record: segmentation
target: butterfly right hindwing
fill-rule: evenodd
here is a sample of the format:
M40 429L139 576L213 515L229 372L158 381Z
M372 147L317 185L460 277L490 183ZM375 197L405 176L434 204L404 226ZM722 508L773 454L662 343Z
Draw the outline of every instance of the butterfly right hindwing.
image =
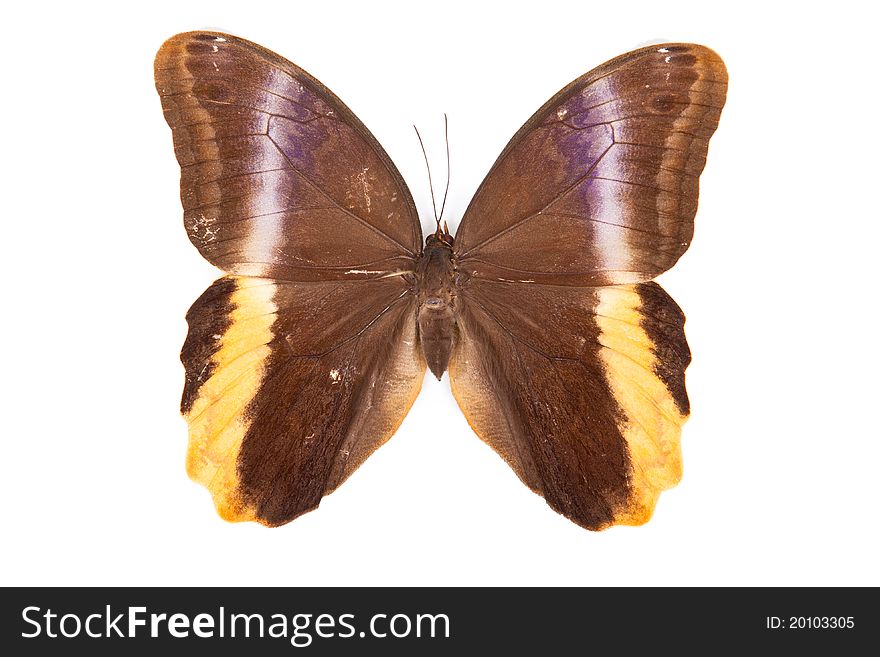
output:
M588 529L600 529L612 524L641 524L649 519L660 492L676 484L681 476L680 431L689 411L683 376L690 357L683 331L684 317L675 302L655 283L594 288L531 286L520 293L517 307L510 305L511 283L486 283L469 289L461 301L460 338L449 369L454 396L477 434L497 451L531 489L544 496L553 508Z

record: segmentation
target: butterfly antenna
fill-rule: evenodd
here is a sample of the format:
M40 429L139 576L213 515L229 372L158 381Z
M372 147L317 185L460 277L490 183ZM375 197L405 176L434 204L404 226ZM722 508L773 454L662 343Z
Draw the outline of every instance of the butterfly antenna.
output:
M431 171L424 144L417 127L413 125L415 131L421 147L429 179L429 186L431 194L432 204L435 220L437 223L437 231L438 237L440 232L440 221L437 212L436 204L433 187Z
M450 154L448 134L448 118L446 113L444 113L444 126L446 147L447 163L447 181L438 221L438 225L443 216L447 199L450 183ZM444 221L444 233L448 233L448 229Z

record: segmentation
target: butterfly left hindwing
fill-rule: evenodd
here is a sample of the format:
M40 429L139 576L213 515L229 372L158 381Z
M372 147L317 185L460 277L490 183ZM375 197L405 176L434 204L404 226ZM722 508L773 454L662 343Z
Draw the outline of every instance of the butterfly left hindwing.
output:
M399 277L372 282L299 283L229 276L217 280L189 311L190 333L182 353L188 379L181 407L191 429L186 468L193 479L209 488L220 514L228 520L256 520L268 525L280 525L317 506L321 498L342 483L367 457L393 434L418 394L426 367L416 340L413 299Z

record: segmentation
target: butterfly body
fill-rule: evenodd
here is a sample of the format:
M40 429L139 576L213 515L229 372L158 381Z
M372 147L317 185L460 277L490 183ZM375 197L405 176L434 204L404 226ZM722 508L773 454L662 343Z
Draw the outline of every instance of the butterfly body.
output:
M525 484L571 521L594 531L615 524L642 524L650 518L661 492L677 484L682 472L680 435L690 410L683 377L690 358L681 309L652 279L673 266L691 243L699 180L726 96L727 70L715 52L696 44L658 44L621 55L571 82L535 113L505 147L468 206L453 239L444 229L424 240L414 201L400 173L372 134L337 96L299 67L258 45L227 34L193 31L170 38L155 57L156 83L180 167L184 225L199 253L226 272L189 308L189 333L180 356L187 372L181 410L189 424L188 474L210 491L221 517L277 526L315 508L394 433L419 392L426 368L439 378L448 371L452 392L475 433L499 454Z
M418 332L421 349L430 370L439 380L446 370L452 353L455 339L457 308L456 304L458 280L452 246L454 240L447 234L433 234L428 236L424 249L416 263L415 280L416 293L419 302L418 319Z

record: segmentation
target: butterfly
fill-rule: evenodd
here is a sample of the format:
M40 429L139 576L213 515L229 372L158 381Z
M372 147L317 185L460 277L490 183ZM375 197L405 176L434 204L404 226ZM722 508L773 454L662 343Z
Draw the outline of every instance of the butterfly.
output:
M672 266L691 244L700 173L726 97L727 73L716 53L696 44L653 45L619 56L571 82L536 112L510 140L478 189L453 236L441 224L424 241L414 201L400 173L376 139L340 99L307 72L258 45L227 34L191 31L164 42L155 59L155 81L181 170L181 196L187 235L205 259L226 272L187 311L189 330L180 356L187 374L180 408L189 425L188 474L208 489L222 518L280 526L315 508L396 431L420 390L426 368L439 378L448 370L453 394L476 434L499 454L525 484L563 515L587 530L649 520L660 493L681 479L680 432L690 409L683 376L690 359L680 307L652 279Z

